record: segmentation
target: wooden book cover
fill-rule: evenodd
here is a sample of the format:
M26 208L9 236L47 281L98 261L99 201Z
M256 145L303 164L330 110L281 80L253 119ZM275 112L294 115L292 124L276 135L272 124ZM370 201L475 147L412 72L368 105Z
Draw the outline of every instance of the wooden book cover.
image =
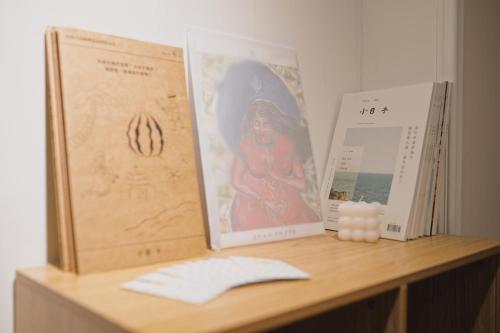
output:
M46 35L47 67L52 130L50 134L54 164L54 180L60 239L61 265L63 269L85 273L134 266L195 256L205 252L206 242L195 152L186 88L182 49L67 28L49 28Z

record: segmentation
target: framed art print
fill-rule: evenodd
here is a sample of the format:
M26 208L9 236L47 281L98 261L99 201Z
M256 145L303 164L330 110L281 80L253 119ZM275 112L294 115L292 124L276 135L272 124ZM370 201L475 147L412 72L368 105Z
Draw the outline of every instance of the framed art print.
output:
M296 57L293 49L227 35L197 30L189 30L187 51L190 87L198 131L198 138L212 248L220 248L306 236L324 232L316 174L311 147L304 98Z

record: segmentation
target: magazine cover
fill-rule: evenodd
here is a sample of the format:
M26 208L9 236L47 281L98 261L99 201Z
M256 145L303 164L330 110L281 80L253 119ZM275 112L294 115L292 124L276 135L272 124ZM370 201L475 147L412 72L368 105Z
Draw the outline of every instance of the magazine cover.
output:
M191 92L195 110L211 241L212 248L227 247L285 239L323 233L319 192L311 148L304 98L295 54L293 50L278 46L200 30L189 30L188 35L188 57Z
M411 216L416 188L431 102L433 94L433 82L419 85L391 89L345 94L342 103L331 147L322 187L322 197L325 203L324 207L325 223L327 229L337 230L338 205L343 201L379 202L382 206L381 221L381 237L400 240L406 240L406 229Z

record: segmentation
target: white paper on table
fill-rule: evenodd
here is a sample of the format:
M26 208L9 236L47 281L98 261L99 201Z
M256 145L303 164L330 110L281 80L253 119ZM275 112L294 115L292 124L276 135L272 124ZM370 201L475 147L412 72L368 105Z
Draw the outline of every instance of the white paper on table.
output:
M221 285L208 285L196 284L189 281L171 277L160 273L152 273L140 277L137 279L121 285L121 288L157 296L174 299L191 303L200 304L216 297L228 289Z
M237 256L233 256L226 258L214 258L193 261L161 268L155 272L140 276L134 280L121 285L121 288L161 297L169 298L197 304L203 303L216 297L226 291L234 287L249 284L277 280L308 279L309 274L280 260L265 259L261 258Z

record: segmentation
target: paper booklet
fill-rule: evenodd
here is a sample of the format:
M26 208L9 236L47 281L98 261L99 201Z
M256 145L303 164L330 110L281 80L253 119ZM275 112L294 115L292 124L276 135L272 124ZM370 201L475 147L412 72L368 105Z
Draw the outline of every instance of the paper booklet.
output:
M187 262L162 268L152 273L145 274L120 286L125 289L157 296L198 304L206 302L216 297L231 288L248 284L277 280L309 279L308 274L282 261L262 258L235 256L224 258L214 258Z
M322 197L324 204L325 225L328 229L337 230L338 206L342 201L355 201L378 202L382 205L381 221L381 234L384 238L404 240L432 234L446 226L447 144L448 115L446 109L447 83L427 83L418 85L382 90L361 92L344 95L330 151L322 186Z
M186 88L182 49L68 28L49 28L46 34L47 74L51 123L50 139L53 156L57 219L59 227L61 265L63 269L82 273L134 266L201 255L207 249L197 167Z
M309 135L304 98L298 66L294 51L288 48L227 35L197 30L190 30L187 37L187 53L190 71L189 84L195 111L206 201L210 230L211 247L220 248L306 236L324 232L321 215L321 207Z

